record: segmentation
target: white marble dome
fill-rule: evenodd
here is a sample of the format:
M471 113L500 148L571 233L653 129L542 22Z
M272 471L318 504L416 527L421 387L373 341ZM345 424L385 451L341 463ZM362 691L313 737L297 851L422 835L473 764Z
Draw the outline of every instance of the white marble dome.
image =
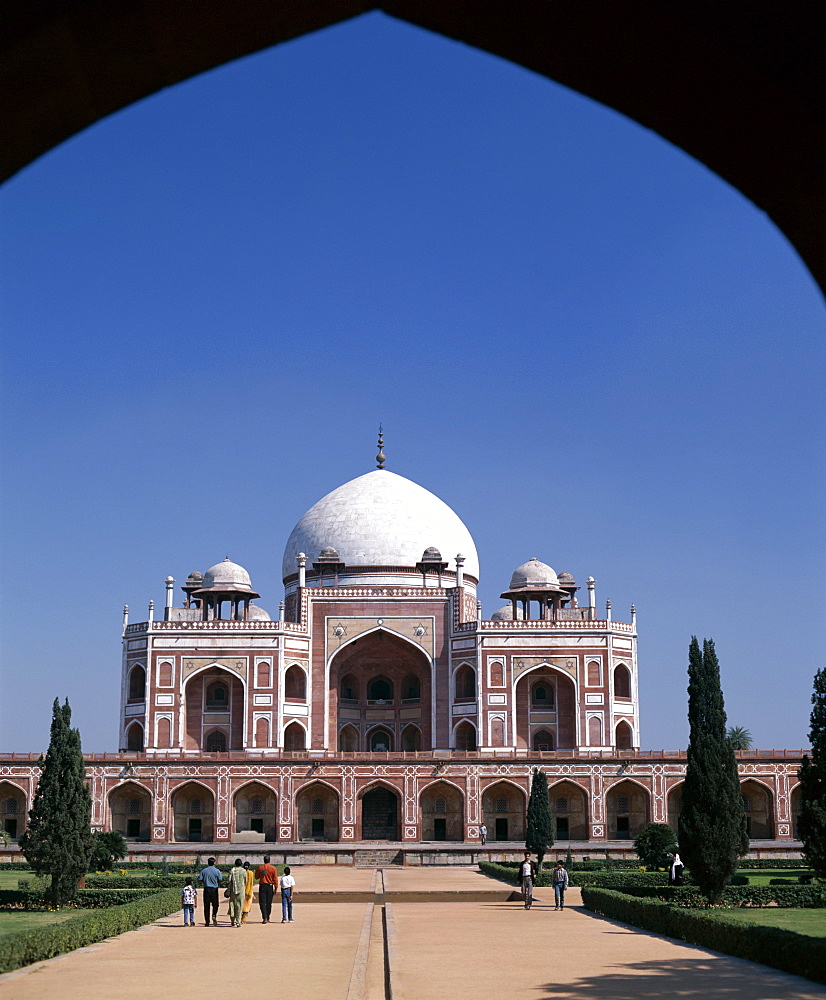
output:
M500 608L491 615L491 620L496 621L500 621L513 620L513 609L511 603ZM520 620L524 619L524 611L519 607L517 607L516 618Z
M436 496L415 483L385 469L370 472L342 485L322 498L305 513L291 532L284 551L282 570L284 579L296 572L296 556L303 551L310 565L326 547L332 545L347 568L360 566L415 567L428 547L435 547L442 553L451 570L455 568L455 556L459 553L465 556L464 573L479 580L478 556L471 534L456 513Z
M548 565L540 561L536 557L532 557L529 561L519 566L513 573L510 585L510 590L534 586L558 586L558 579L554 570Z
M226 556L225 560L209 568L203 576L202 589L213 588L244 590L252 590L249 574L243 567L231 561Z

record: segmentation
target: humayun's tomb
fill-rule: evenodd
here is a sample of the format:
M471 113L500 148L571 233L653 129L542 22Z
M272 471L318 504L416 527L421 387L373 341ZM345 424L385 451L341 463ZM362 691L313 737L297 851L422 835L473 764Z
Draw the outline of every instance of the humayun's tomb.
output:
M676 823L686 762L684 752L640 752L636 615L617 622L608 603L598 612L594 578L583 582L533 557L517 567L502 594L503 607L484 620L476 597L480 569L474 540L454 510L422 487L386 469L380 449L378 468L329 492L302 516L287 539L283 560L284 599L273 616L261 607L247 571L228 559L185 578L182 604L175 606L173 578L167 578L164 612L133 623L124 609L119 753L86 754L95 828L122 831L137 858L159 851L227 855L269 844L272 855L352 862L360 851L390 848L411 862L437 857L497 856L523 842L531 770L537 765L547 773L558 845L580 853L629 850L631 840L648 821ZM754 853L796 854L798 752L738 753L743 796ZM0 804L6 831L16 840L24 828L38 774L36 754L0 755ZM489 831L487 848L480 847L481 824Z

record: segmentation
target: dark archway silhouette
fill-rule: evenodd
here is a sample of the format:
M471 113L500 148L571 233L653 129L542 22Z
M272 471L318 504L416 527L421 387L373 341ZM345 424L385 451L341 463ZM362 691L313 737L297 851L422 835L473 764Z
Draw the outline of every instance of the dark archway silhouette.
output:
M826 287L826 248L821 237L826 223L826 95L821 85L824 33L821 5L804 0L758 5L749 0L681 0L661 5L642 0L607 3L603 0L523 0L517 13L501 0L386 0L382 4L352 0L286 0L273 4L213 0L207 5L165 0L124 3L120 0L21 0L2 13L0 60L4 99L0 114L0 179L5 179L61 141L140 98L232 60L347 19L376 10L508 59L618 110L688 152L741 191L770 216L792 242L822 287Z

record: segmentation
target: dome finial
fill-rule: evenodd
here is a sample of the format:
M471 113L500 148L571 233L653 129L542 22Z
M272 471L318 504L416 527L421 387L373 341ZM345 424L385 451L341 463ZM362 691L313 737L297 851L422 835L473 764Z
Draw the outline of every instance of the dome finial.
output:
M381 424L379 425L378 440L378 446L379 450L376 459L378 469L384 469L384 464L386 460L386 456L383 452L383 429Z

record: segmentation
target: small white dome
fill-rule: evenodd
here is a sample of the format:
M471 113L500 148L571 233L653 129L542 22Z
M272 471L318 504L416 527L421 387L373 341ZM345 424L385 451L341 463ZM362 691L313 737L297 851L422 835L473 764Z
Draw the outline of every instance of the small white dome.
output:
M252 590L249 574L243 567L227 559L209 568L204 575L202 589L218 588L230 590Z
M513 610L511 604L507 604L493 613L490 620L498 621L513 620ZM524 619L524 614L521 608L517 607L516 619Z
M532 557L529 561L516 568L512 576L510 586L510 590L535 586L558 586L558 579L554 570L548 565L540 561L536 557Z
M347 568L364 566L403 567L413 568L421 561L423 550L434 547L444 554L450 568L454 567L455 554L465 555L464 573L477 580L479 576L478 556L471 534L456 513L436 496L410 480L383 469L373 471L344 484L322 498L304 514L291 532L284 551L282 570L285 579L296 572L296 557L299 552L316 553L332 545Z
M250 603L248 610L248 620L259 621L271 621L271 617L266 610L254 604Z

